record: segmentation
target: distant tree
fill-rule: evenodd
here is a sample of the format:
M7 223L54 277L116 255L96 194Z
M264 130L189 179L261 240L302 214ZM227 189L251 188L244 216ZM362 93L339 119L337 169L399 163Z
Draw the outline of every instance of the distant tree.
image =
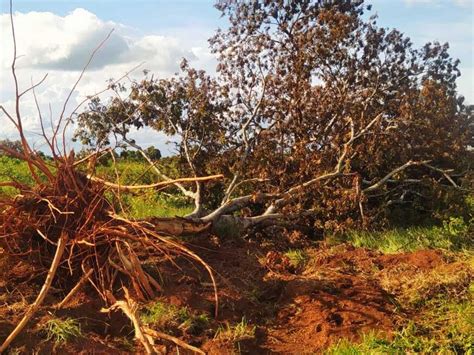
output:
M138 160L141 158L143 158L139 153L133 150L129 150L125 149L120 152L120 158L126 160Z
M11 140L7 139L5 140L0 140L0 146L4 148L5 149L0 149L0 155L7 155L15 157L17 155L14 153L18 153L22 154L23 150L23 146L20 140ZM49 159L51 158L42 151L37 150L33 150L33 154L38 156L45 160Z
M461 199L468 191L461 186L473 156L473 111L456 92L459 61L449 57L447 44L429 43L417 50L401 32L378 27L374 15L366 21L364 1L299 1L251 1L221 0L215 5L231 23L226 31L219 30L210 41L213 52L218 56L217 77L211 77L204 72L193 69L183 60L181 75L168 80L148 78L133 84L126 99L115 98L105 104L97 100L79 118L81 128L77 135L86 143L107 144L105 137L114 136L136 149L146 158L148 153L128 137L129 128L150 127L169 136L178 137L177 144L183 170L196 176L220 172L226 174L225 184L208 186L207 192L198 182L193 191L180 186L181 191L196 201L196 209L192 215L207 221L234 221L244 228L260 224L277 223L290 218L301 218L317 227L335 230L386 219L394 206L408 206L410 210L431 215L449 193ZM250 216L234 217L233 212L251 205ZM156 166L156 171L163 179L167 178Z
M133 150L123 149L120 153L120 158L125 159L139 161L145 161L144 157L143 156L139 151L135 150ZM153 146L151 146L145 149L144 150L144 151L148 157L152 160L156 161L160 159L161 157L161 151Z
M145 151L148 156L151 159L155 161L159 160L161 158L161 154L160 150L154 147L155 146L151 146L147 148L146 147Z
M3 146L10 149L15 152L20 153L23 151L22 143L21 142L17 140L13 141L7 139L5 140L0 140L0 146ZM4 155L5 153L5 151L4 150L0 150L0 155Z

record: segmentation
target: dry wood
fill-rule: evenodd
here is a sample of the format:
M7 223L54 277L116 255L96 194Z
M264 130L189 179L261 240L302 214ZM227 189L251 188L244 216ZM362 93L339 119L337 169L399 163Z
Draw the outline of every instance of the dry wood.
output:
M156 354L156 353L152 345L144 334L142 326L138 316L137 315L138 305L134 300L130 298L128 290L125 286L124 288L125 296L125 300L118 300L110 307L102 310L102 312L109 312L116 309L120 309L131 321L134 327L135 333L136 338L141 342L144 347L147 354Z
M0 348L0 353L3 353L8 347L11 343L26 325L31 318L36 312L43 302L50 288L52 282L56 273L57 268L61 260L67 241L67 237L64 233L59 240L54 257L49 270L45 281L35 301L30 306L26 313L18 324L15 328L6 339Z
M70 292L66 295L64 299L56 305L55 304L54 308L59 309L66 305L76 293L87 281L92 274L93 270L94 269L89 269L81 278L74 288L72 288Z
M165 333L154 330L147 327L142 328L146 334L153 337L158 338L160 338L164 340L170 341L183 348L194 352L200 354L205 354L205 352L196 347L192 346L177 338L172 336Z
M146 185L122 185L114 183L109 182L94 176L90 175L87 176L90 180L98 182L110 187L121 190L132 190L154 188L161 188L172 185L176 183L187 182L194 182L214 180L223 178L223 174L214 175L202 177L180 178L172 180L164 181Z

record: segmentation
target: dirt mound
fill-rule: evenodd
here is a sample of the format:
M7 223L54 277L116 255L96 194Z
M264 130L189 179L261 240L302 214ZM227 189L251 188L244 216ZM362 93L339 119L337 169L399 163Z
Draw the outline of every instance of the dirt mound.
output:
M333 342L341 338L356 339L360 333L372 329L390 331L394 326L394 320L395 307L388 294L375 283L365 279L348 275L344 276L337 275L334 279L309 280L298 278L287 282L282 299L279 304L280 309L277 315L276 324L268 333L267 349L273 352L282 353L301 353L312 352L326 347Z
M254 340L238 342L240 351L252 353L301 353L319 351L341 338L357 339L362 332L375 329L389 333L396 327L396 306L391 296L373 279L366 276L371 272L379 270L376 266L381 253L345 245L334 248L324 247L307 249L309 260L307 265L296 273L294 268L286 267L284 255L252 243L232 242L220 246L219 253L201 251L213 269L219 270L220 284L220 297L222 306L220 319L231 324L237 323L244 317L257 327ZM191 304L203 311L210 311L211 295L190 285L197 285L197 279L190 278L183 280L184 284L168 285L168 302L180 305ZM229 354L235 351L234 344L220 340L210 339L203 344L203 348L210 354Z
M308 268L307 269L309 273L320 270L336 270L341 272L353 274L366 273L372 273L378 266L377 260L382 254L379 252L362 248L356 248L351 245L346 244L342 244L335 247L331 247L326 245L322 245L318 248L310 251L311 260Z
M443 255L440 251L436 250L422 250L408 253L394 254L381 255L377 260L378 265L383 268L390 268L397 267L401 264L407 264L420 269L425 270L433 268L440 265L444 263Z

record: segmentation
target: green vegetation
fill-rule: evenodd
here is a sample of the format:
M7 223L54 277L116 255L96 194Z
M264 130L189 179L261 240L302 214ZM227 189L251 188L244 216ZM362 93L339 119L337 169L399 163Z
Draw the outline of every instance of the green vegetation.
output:
M220 326L215 334L215 338L226 341L237 342L248 339L253 339L255 336L256 326L249 325L248 321L243 317L241 321L235 325L231 325L227 322L225 326Z
M33 185L33 179L29 170L26 162L15 158L11 158L4 155L0 155L0 182L12 181L13 180L29 185ZM0 196L3 195L11 196L16 193L16 189L12 187L0 187Z
M210 320L207 314L192 314L187 307L179 307L158 301L148 306L142 313L140 319L146 324L155 326L162 329L171 328L177 328L185 332L196 334L202 332L209 324Z
M296 269L300 268L304 266L308 259L308 256L304 250L299 249L293 250L294 249L287 251L284 255L290 260L291 266L295 268Z
M79 321L77 319L69 318L62 320L58 318L53 318L46 322L45 326L45 330L47 334L47 340L53 340L57 344L67 342L75 338L82 337L82 333Z
M126 194L122 195L122 201L128 209L128 215L134 218L165 217L183 216L192 212L193 208L185 199L175 195L164 195L151 190L139 195Z
M449 220L444 222L442 226L420 227L412 227L404 229L393 229L385 231L376 232L358 231L352 231L346 234L342 240L338 237L338 241L346 241L357 247L363 247L378 250L387 253L393 253L431 248L437 248L455 251L468 250L474 246L474 241L470 233L468 224L460 217L451 217Z
M340 341L327 350L327 354L341 355L376 354L405 354L410 353L435 354L474 354L474 305L473 300L460 303L454 303L439 299L431 303L432 308L416 321L412 321L399 331L395 332L392 340L388 340L383 334L371 333L364 334L360 343L354 343L344 339Z
M469 291L469 286L474 278L474 270L464 263L460 262L451 264L450 269L442 266L425 272L421 272L408 278L401 275L397 283L401 280L403 281L403 286L397 286L398 288L402 287L401 291L390 287L395 280L382 279L381 284L388 292L400 293L398 300L402 302L406 306L414 308L426 305L432 300L437 298L444 299L459 299L466 296ZM393 274L388 277L393 278Z
M172 189L170 193L158 192L154 190L144 190L144 191L133 193L125 193L121 194L121 203L124 208L127 215L133 218L166 217L183 216L192 212L193 207L187 199L178 194L174 194ZM97 166L96 172L97 176L107 180L117 182L117 175L119 184L129 185L144 184L151 184L160 180L147 162L130 159L119 159L115 165L109 160L102 164ZM179 175L175 166L175 160L171 158L162 158L160 161L160 168L169 176L177 177ZM117 204L117 208L121 207Z
M177 194L169 194L152 190L147 190L139 193L125 193L121 194L122 201L121 201L127 215L133 218L166 217L183 216L192 212L193 207L187 199ZM96 173L100 177L110 181L117 181L117 172L118 174L120 183L129 185L138 184L150 184L158 181L156 174L154 174L148 163L134 160L119 160L114 168L108 160L103 164L98 165ZM11 181L17 181L28 185L32 185L33 181L26 162L0 154L0 182ZM166 173L177 175L176 169L173 167L174 161L169 158L163 158ZM16 194L17 190L12 187L0 187L0 195L12 196ZM109 198L114 201L113 195L109 193ZM120 208L117 202L115 207Z

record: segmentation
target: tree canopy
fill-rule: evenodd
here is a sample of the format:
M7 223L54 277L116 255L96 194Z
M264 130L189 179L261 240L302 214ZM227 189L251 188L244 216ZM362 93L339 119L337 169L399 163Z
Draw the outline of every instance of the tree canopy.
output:
M283 0L261 1L219 0L216 6L229 21L229 27L219 31L208 41L218 60L216 76L193 68L183 59L180 73L171 79L158 79L148 75L128 88L120 87L128 96L124 99L116 97L105 102L95 99L86 111L78 116L79 128L76 136L85 143L99 146L108 145L110 136L137 149L145 156L147 152L127 136L131 127L150 127L171 137L177 137L177 151L181 159L183 172L196 176L223 173L226 181L203 186L198 181L192 191L178 185L182 192L196 200L195 217L213 219L250 206L245 215L249 225L280 221L295 215L319 228L335 230L360 224L383 223L391 219L395 210L407 210L417 215L434 216L443 209L457 207L471 187L468 177L473 156L474 132L472 109L456 91L459 61L450 57L448 44L430 43L416 49L410 39L398 30L378 27L375 16L369 16L371 8L362 1ZM163 180L168 178L155 167L157 173Z

